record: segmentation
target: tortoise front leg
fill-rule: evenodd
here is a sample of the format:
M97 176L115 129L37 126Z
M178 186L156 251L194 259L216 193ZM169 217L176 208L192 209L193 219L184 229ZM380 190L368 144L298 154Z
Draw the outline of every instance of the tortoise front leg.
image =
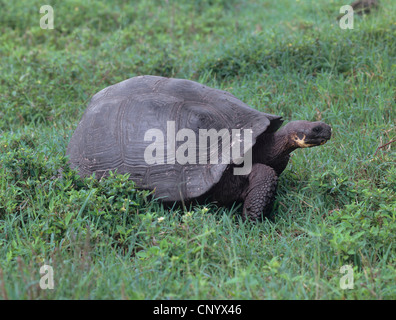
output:
M254 164L251 172L249 175L249 183L242 196L244 201L243 216L244 218L248 218L253 221L258 219L261 215L268 216L271 212L275 196L278 178L275 170L270 167L263 164Z

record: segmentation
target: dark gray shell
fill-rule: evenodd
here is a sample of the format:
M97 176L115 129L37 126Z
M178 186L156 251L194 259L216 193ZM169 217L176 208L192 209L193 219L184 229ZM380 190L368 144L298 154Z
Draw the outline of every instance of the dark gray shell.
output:
M148 165L144 159L144 150L154 141L144 141L145 132L150 129L160 129L165 135L167 128L167 121L175 121L176 132L183 128L192 129L198 138L198 129L252 129L253 146L257 137L265 131L276 131L282 123L281 117L263 113L251 108L228 92L217 90L189 80L175 79L153 76L138 76L108 87L95 94L89 104L69 143L67 151L71 167L77 168L82 176L95 174L96 178L106 176L110 170L123 174L128 173L137 186L155 191L156 197L163 197L168 201L175 201L192 199L204 194L219 181L228 164L221 164L221 153L219 153L219 164L195 164L160 164ZM199 151L197 146L197 156Z

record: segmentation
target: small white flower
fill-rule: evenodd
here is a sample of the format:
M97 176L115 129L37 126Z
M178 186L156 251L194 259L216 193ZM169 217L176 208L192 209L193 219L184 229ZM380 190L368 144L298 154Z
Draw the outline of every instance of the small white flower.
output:
M164 217L160 217L156 220L159 222L162 222L165 218Z

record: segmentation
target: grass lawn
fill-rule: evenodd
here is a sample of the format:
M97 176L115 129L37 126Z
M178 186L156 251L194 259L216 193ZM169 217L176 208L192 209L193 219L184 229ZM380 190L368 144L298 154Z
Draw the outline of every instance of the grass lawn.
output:
M51 2L54 12L54 29L40 29L42 1L0 1L0 299L396 299L396 257L395 246L396 176L394 143L378 148L395 138L396 38L396 6L393 0L382 0L380 9L364 17L354 16L354 29L341 29L336 18L346 1L260 0L144 1L97 1L57 0ZM274 211L275 221L243 222L240 217L241 205L226 209L210 203L188 208L165 208L145 191L135 189L126 176L114 176L100 183L91 179L81 179L67 166L66 147L92 95L107 86L143 73L184 78L228 91L257 110L284 116L284 120L322 120L333 127L333 138L322 147L296 151L280 179ZM53 268L54 290L40 289L40 269L45 263ZM353 266L354 289L342 289L340 267Z

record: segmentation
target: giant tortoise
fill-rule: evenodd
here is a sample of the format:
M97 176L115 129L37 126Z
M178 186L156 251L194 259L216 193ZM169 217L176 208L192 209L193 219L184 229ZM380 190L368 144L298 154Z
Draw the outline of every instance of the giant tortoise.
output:
M105 88L93 96L68 145L67 153L71 167L76 168L81 176L95 175L97 179L108 176L110 170L122 174L128 174L138 187L154 191L155 196L165 202L176 202L209 199L221 205L244 201L243 217L255 220L259 217L269 215L274 200L278 178L287 165L291 152L298 148L312 147L324 144L331 136L331 127L323 122L291 121L280 129L283 121L281 117L261 112L250 107L228 92L214 89L193 81L155 76L138 76Z

